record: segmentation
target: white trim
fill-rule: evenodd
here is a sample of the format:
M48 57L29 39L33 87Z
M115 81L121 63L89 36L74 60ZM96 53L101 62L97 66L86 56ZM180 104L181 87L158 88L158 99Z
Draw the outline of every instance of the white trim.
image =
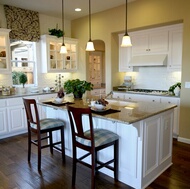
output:
M190 144L190 139L185 138L181 137L178 137L178 141L181 142L185 143Z

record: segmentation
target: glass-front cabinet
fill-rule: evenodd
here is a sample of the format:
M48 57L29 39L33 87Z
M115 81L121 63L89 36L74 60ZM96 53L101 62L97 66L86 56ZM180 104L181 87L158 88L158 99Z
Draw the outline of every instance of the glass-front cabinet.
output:
M11 72L10 61L10 47L9 32L12 30L0 28L0 73L9 73Z
M77 39L69 38L65 38L65 43L67 50L68 53L66 54L60 54L60 50L62 43L62 38L58 38L54 36L47 35L43 35L44 36L41 36L42 45L41 43L42 51L42 72L44 73L67 72L73 72L77 70L77 51L78 41Z

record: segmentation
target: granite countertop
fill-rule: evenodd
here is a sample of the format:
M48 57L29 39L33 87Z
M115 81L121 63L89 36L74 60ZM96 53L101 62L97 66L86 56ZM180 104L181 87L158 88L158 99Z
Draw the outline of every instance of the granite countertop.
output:
M99 117L103 119L120 122L122 123L129 124L145 119L152 116L160 113L174 108L178 106L174 104L165 104L152 102L137 102L121 101L111 98L113 99L108 99L109 103L107 106L107 110L104 112L93 112L93 117ZM74 103L69 105L80 107L88 107L88 105L84 99L82 100L75 100L71 98L72 99L65 99L65 102L62 104L57 104L53 103L49 100L50 101L38 101L38 104L45 106L52 107L58 109L66 110L66 106L67 102ZM111 110L119 110L118 112L106 114L106 112L110 111Z
M20 94L8 95L1 95L0 93L0 99L17 98L15 97L33 96L38 95L53 94L55 93L55 97L56 96L56 92L39 92L35 93L29 92L27 93Z

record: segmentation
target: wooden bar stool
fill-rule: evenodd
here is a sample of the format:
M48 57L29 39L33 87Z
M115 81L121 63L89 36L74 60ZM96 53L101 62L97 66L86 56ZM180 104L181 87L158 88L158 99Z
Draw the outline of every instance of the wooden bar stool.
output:
M38 149L38 171L41 171L41 149L45 148L50 147L50 151L52 155L53 153L53 148L58 149L56 150L61 151L62 155L62 159L64 163L65 159L65 153L64 134L64 122L61 120L49 118L41 119L40 121L36 101L35 99L25 99L23 98L27 120L28 132L28 160L30 163L31 151L31 144L37 145ZM56 142L53 142L52 132L59 130L60 130L61 136L61 140ZM49 139L48 143L44 144L42 144L42 140L46 140ZM32 139L34 136L31 134L34 133L36 137L34 138L36 139ZM61 144L61 148L60 148L56 145ZM45 137L44 133L46 133Z
M95 129L93 128L93 124L91 110L90 108L76 108L71 106L67 106L71 126L72 134L73 159L72 181L72 185L74 188L75 184L76 176L76 171L77 163L80 163L90 168L91 168L91 188L94 189L95 187L95 175L98 170L104 167L105 167L113 171L114 171L114 176L115 180L118 180L118 143L119 136L116 134L108 130L102 129ZM110 160L106 162L103 162L98 159L98 152L103 149L108 148L106 147L113 146L114 150L113 159ZM89 130L85 131L84 129L84 125L82 117L84 115L88 116ZM85 155L83 155L80 157L77 156L77 148L79 148L86 151ZM87 156L91 155L91 164L84 162L84 160ZM109 165L113 162L113 166ZM87 125L85 123L85 129Z

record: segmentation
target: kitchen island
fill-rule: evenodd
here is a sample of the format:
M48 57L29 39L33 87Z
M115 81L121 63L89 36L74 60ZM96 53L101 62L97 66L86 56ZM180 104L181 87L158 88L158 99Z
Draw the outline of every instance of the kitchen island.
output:
M119 101L115 99L108 99L109 103L107 110L103 113L93 112L93 122L95 128L104 128L113 131L119 135L119 180L124 183L136 189L144 188L148 185L172 164L172 135L173 115L173 111L176 105L155 103ZM70 124L65 104L59 105L52 103L49 101L39 101L38 104L46 107L48 117L57 118L61 119L65 121L65 140L66 154L72 158L72 146ZM108 160L112 155L113 149L109 148L100 154L102 160ZM87 106L86 101L84 100L75 100L69 105L80 107ZM105 169L100 170L113 178L113 173ZM106 114L110 109L118 111L114 113ZM54 133L54 139L59 138L60 137L58 133ZM87 121L84 116L84 122Z

